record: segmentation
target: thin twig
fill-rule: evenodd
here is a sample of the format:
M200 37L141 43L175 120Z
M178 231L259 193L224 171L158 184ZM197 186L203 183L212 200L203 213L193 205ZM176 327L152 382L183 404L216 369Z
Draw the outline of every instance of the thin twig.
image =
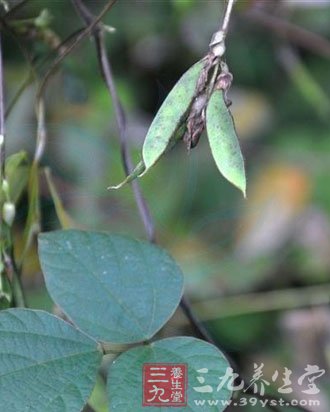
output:
M225 54L226 48L225 42L229 27L230 20L235 0L227 0L229 1L224 0L226 5L224 15L221 23L219 28L212 36L210 44L209 43L211 57L216 60L217 64L219 64L224 54Z
M324 87L318 82L309 69L304 63L295 49L288 44L279 47L277 53L278 60L291 79L298 91L310 106L312 110L316 112L323 121L328 122L330 111L330 100Z
M6 19L10 18L18 11L30 1L28 0L22 0L22 1L13 7L5 14L4 18Z
M72 33L58 45L55 49L50 52L33 66L35 60L28 61L30 68L29 74L27 76L23 81L19 87L16 93L8 104L6 109L5 116L8 117L16 103L22 94L25 90L33 81L36 77L36 71L42 68L53 55L54 53L63 51L66 45L84 31L84 29L79 29Z
M38 164L39 163L44 151L46 143L47 132L46 130L45 107L43 98L39 98L37 102L36 113L37 111L37 136L36 147L34 157L34 162Z
M307 49L324 57L330 58L330 41L322 36L296 25L295 24L255 8L242 15L251 21L259 24L275 33L279 36L300 47Z
M205 301L197 302L193 303L193 308L198 312L204 321L209 321L217 319L221 319L249 314L290 310L311 306L328 305L330 302L330 284L317 285L297 288L291 288L280 290L275 290L259 293L251 293L229 296L223 296Z
M8 25L6 20L2 17L0 17L1 28L3 28L13 39L17 44L29 67L29 73L28 78L32 80L35 76L33 64L33 62L28 53L26 49L20 41L18 36L12 28ZM5 112L5 118L7 118L8 114L21 95L21 94L25 89L25 85L22 89L23 84L19 89L19 93L16 94L10 103Z
M21 86L18 91L8 108L4 115L6 117L14 105L25 89L26 86L35 79L37 79L36 67L34 67L33 61L30 57L24 46L21 43L18 37L13 29L6 23L5 19L1 19L2 25L14 39L17 43L22 52L28 64L29 68L29 74L26 80ZM38 127L37 134L37 140L34 158L34 161L37 165L42 156L44 149L46 141L45 114L44 103L41 97L37 101L37 107L36 107ZM22 5L23 2L18 5Z
M0 31L0 191L3 195L3 184L5 180L5 130L4 97L4 87L3 68L2 45L2 34ZM3 222L2 203L0 203L0 238L4 240L4 227L5 223ZM3 251L1 247L0 254L1 254L0 258L0 262L2 262L3 257L2 255Z
M13 250L13 242L11 228L3 216L3 209L5 202L3 205L1 201L0 220L0 228L1 248L0 253L7 275L10 280L13 291L15 303L18 306L25 306L25 300L19 272L16 267ZM0 189L2 193L2 198L8 197L8 189L7 184L5 189L4 185L6 182L5 169L5 125L4 90L3 64L2 45L2 37L0 31ZM11 204L7 204L7 206L14 206Z
M194 331L196 335L196 337L203 339L215 345L215 346L219 346L217 344L207 329L197 316L196 316L191 304L187 299L188 298L184 295L181 300L180 304L181 308L185 314Z
M111 96L115 112L115 116L119 132L119 136L121 149L121 153L125 174L128 175L133 171L134 167L130 154L126 130L126 121L124 111L118 95L113 76L112 67L107 55L104 37L104 33L102 29L99 29L92 32L95 41L100 69L105 82ZM133 181L132 186L134 193L136 204L148 238L150 242L155 242L155 233L154 224L148 207L145 201L139 184L137 181ZM73 3L79 14L86 24L90 24L94 17L80 0L72 0Z
M126 121L124 111L118 96L116 88L114 83L111 65L109 60L107 57L104 39L104 32L98 34L94 36L97 45L99 60L105 80L112 97L112 101L115 109L115 115L119 132L122 159L125 172L127 176L134 170L134 166L130 154L126 131ZM142 194L140 186L137 180L132 182L135 199L149 241L154 242L155 240L155 230L153 221L151 214Z
M2 45L2 36L0 31L0 180L1 186L5 175L5 129L4 96L4 89L3 68Z
M102 10L99 15L95 18L91 24L73 40L72 44L67 47L53 62L51 66L46 73L40 84L37 94L37 99L39 99L43 94L46 86L50 78L58 68L62 61L89 35L90 35L101 20L110 10L117 0L110 0Z
M43 98L46 87L50 78L54 74L65 57L69 55L80 43L86 37L91 34L101 20L105 15L112 7L115 4L116 0L110 0L106 5L98 16L90 23L86 29L73 39L73 41L54 61L41 81L38 88L36 96L36 109L38 121L38 133L37 144L35 152L35 160L38 162L42 156L45 146L46 140L45 116Z
M228 0L224 16L222 24L220 30L224 33L225 37L228 31L231 15L235 1L236 0Z
M21 275L19 270L16 265L12 243L13 241L11 233L6 234L9 239L10 245L7 249L3 251L3 258L7 276L10 280L13 294L13 305L16 307L26 307L26 301L21 279ZM7 228L8 233L10 229L11 228Z

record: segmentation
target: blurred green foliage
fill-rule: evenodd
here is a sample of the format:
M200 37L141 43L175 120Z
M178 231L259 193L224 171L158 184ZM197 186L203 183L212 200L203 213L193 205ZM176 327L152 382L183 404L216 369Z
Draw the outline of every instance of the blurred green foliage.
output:
M292 45L289 34L285 39L246 17L255 2L240 1L234 15L227 42L227 62L235 78L231 93L232 107L246 162L248 179L247 202L240 198L240 194L219 176L203 135L197 148L187 155L183 143L165 157L140 183L156 223L158 240L176 257L186 276L186 289L192 299L206 301L213 296L223 299L232 294L278 290L289 288L301 288L320 283L329 289L330 261L329 255L330 239L330 105L329 60L310 49ZM100 74L93 42L87 39L62 65L61 69L50 81L46 97L48 140L42 164L51 168L55 185L69 214L79 227L102 229L144 237L130 187L108 192L105 187L120 181L124 177L112 104ZM126 112L128 127L127 133L135 162L139 160L143 139L155 113L171 88L186 69L206 53L211 35L218 26L221 13L221 2L188 0L140 1L119 1L103 21L116 28L116 33L107 35L107 44L118 90ZM254 359L266 359L276 367L287 366L302 371L305 365L299 364L294 349L297 343L290 328L284 326L288 313L249 314L212 321L208 324L215 337L245 369L251 368ZM330 39L330 3L273 1L258 2L268 12ZM33 154L35 141L34 84L26 89L7 120L7 154L25 150ZM18 19L36 18L46 8L52 17L49 29L62 40L82 25L70 3L44 0L31 0L14 17ZM28 74L29 66L16 39L7 33L4 41L7 96L10 101ZM35 249L24 264L24 277L32 307L49 307L43 292ZM43 229L55 229L59 225L47 184L41 178ZM25 36L18 41L37 62L52 50L44 39ZM329 338L310 350L307 362L324 364ZM27 212L25 194L18 207L16 228L17 244L20 244ZM104 1L85 1L95 14L102 8ZM39 78L45 73L45 67L37 71ZM292 352L287 356L288 345Z

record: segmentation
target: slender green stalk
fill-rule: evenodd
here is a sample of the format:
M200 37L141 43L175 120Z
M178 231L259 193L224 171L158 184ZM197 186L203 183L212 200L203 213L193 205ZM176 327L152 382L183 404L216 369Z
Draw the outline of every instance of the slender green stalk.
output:
M321 285L271 291L267 292L242 294L234 296L224 296L194 303L193 307L203 321L207 321L243 315L266 312L270 312L290 310L313 306L326 305L330 304L330 284L325 284Z
M225 12L225 13L221 27L221 31L224 33L225 37L228 31L230 20L235 0L228 0L227 5Z
M5 120L4 97L4 84L3 67L2 44L1 32L0 34L0 189L2 193L2 197L0 215L0 236L1 270L4 270L8 277L11 283L14 300L14 304L17 306L25 306L25 302L24 295L21 283L20 274L16 267L15 263L13 250L12 231L11 225L12 225L15 215L15 205L10 201L8 183L6 180L5 169Z

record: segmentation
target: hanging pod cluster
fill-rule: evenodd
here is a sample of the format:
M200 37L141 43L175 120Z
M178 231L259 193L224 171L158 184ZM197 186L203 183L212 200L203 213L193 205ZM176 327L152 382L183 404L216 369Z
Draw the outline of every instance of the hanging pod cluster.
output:
M231 82L232 77L225 64L221 63L210 54L192 66L178 81L162 104L149 129L143 145L141 161L130 175L120 184L111 188L117 189L137 178L142 176L167 152L181 139L187 144L188 150L196 146L202 133L205 128L214 160L221 174L231 183L242 191L245 197L246 191L246 182L244 162L236 132L233 118L228 107L229 106L226 94Z

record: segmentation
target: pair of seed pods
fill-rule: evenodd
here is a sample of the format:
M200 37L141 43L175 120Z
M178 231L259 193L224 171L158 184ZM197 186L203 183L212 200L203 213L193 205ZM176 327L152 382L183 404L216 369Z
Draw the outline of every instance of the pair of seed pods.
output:
M194 105L197 100L196 93L196 88L201 78L201 74L205 67L205 58L194 65L180 78L163 103L155 117L149 129L143 145L142 154L142 160L128 177L120 184L111 188L120 188L125 184L147 173L152 166L181 139L185 139L185 134L189 128L189 121ZM222 175L231 183L242 191L244 196L246 192L246 181L244 163L232 116L227 106L226 92L216 87L212 87L206 102L205 115L206 131L212 154L216 164Z

